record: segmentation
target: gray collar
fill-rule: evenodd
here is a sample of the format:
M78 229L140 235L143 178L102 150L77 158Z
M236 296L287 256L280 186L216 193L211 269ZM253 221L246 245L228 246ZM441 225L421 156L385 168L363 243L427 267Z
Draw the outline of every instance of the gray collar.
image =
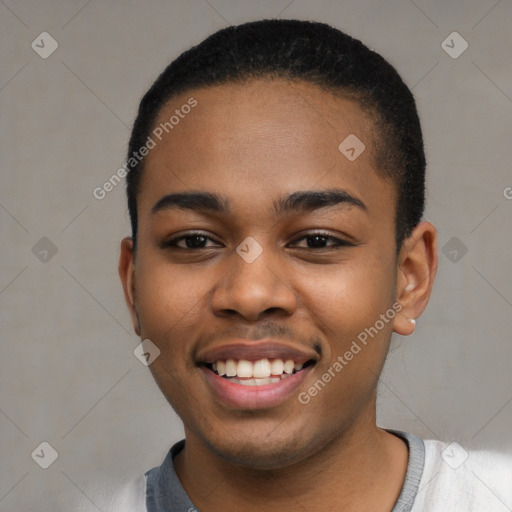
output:
M181 440L171 448L162 464L146 473L146 506L148 512L199 512L189 498L182 486L174 470L174 458L185 447L185 440ZM409 460L404 483L398 499L391 512L410 512L414 503L423 471L425 456L425 449L423 441L415 436L404 432L393 430L387 431L405 440L409 447Z

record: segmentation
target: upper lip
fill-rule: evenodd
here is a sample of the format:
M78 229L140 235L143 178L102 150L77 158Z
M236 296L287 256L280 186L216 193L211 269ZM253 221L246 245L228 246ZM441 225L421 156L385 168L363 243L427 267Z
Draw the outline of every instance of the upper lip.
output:
M312 360L316 362L318 359L318 355L314 350L299 349L298 347L271 340L254 341L246 340L238 340L235 342L227 343L222 345L205 349L200 351L196 359L199 363L208 364L227 359L256 361L262 359L273 359L292 360L296 363L303 364L307 361Z

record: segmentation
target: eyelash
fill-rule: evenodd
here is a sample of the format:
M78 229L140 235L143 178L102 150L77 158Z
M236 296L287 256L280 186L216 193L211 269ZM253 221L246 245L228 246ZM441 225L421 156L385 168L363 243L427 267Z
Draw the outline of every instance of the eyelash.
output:
M345 246L353 246L353 244L347 241L337 237L335 237L326 232L321 231L317 231L303 235L295 240L294 243L296 243L301 240L314 238L315 237L319 237L327 239L327 241L332 241L334 243L325 247L318 248L318 250L324 249L334 249ZM300 249L306 249L315 250L315 248L309 247L300 247Z
M180 241L196 237L202 237L209 240L214 240L209 236L204 233L200 232L191 232L186 234L178 236L179 237L172 238L162 243L162 248L173 248L185 250L194 250L207 249L208 247L193 248L183 247L177 246Z
M353 246L354 244L342 239L333 236L326 232L318 231L303 235L292 243L296 244L299 241L316 237L321 237L333 242L333 244L323 247L316 248L308 247L297 247L301 249L317 250L334 249L345 246ZM216 241L206 234L201 232L192 232L167 240L162 244L162 248L169 248L193 251L212 248L210 247L200 247L194 248L184 247L180 247L178 243L185 240L196 237L200 237L214 242Z

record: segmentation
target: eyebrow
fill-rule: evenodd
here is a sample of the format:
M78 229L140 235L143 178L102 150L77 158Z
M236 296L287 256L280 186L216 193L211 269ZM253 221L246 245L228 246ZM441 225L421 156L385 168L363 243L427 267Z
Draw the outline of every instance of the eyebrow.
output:
M204 192L181 192L168 194L159 199L155 204L152 209L153 214L161 211L175 208L199 211L218 212L224 212L229 210L229 204L227 200L221 197L216 194Z
M323 190L317 191L315 190L295 192L275 202L274 207L276 214L286 213L296 211L311 211L323 208L345 204L354 205L367 212L368 210L365 204L359 199L353 196L344 190L338 189L332 189L330 190Z
M274 202L273 208L276 215L301 211L306 212L328 207L347 204L356 206L367 212L367 206L359 199L353 196L344 190L337 189L329 190L314 190L294 192ZM229 200L213 193L196 191L198 192L183 192L167 194L158 200L151 210L153 214L158 212L176 208L196 211L222 213L230 210Z

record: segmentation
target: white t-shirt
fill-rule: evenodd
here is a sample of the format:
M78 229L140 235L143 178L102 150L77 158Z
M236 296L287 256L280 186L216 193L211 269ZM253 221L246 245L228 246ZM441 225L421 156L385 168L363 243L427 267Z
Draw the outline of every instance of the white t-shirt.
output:
M432 440L424 441L425 451L424 469L414 501L411 512L512 512L512 457L497 453L485 451L473 451L467 452L456 443L448 444Z
M423 441L415 436L404 432L389 430L389 432L405 440L409 447L409 460L405 480L399 497L392 512L512 512L512 457L496 453L483 451L467 451L456 443L445 443L434 440ZM185 441L183 440L173 446L161 466L154 468L125 488L112 506L111 512L199 512L185 492L174 470L173 459L183 449Z

